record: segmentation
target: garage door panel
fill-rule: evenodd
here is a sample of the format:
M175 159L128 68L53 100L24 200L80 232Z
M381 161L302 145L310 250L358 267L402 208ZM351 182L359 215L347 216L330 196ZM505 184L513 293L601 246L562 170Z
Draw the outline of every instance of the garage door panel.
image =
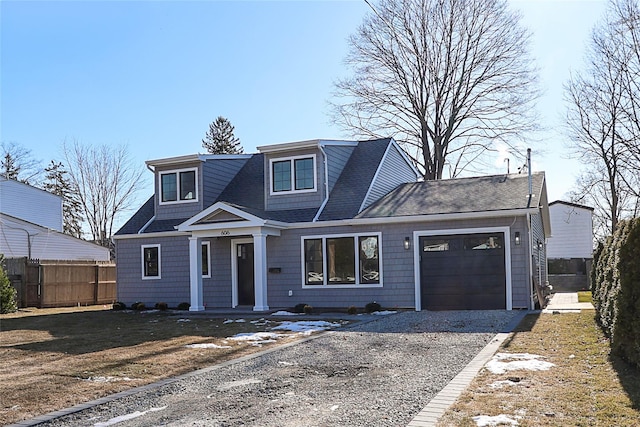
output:
M478 234L426 237L420 238L420 261L422 306L431 310L489 309L506 309L506 281L503 233L484 233Z

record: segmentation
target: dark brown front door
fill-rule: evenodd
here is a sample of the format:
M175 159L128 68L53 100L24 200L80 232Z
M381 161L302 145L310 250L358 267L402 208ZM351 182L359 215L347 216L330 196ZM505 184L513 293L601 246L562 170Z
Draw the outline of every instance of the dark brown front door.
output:
M237 255L238 301L238 305L255 305L254 280L254 247L253 243L237 244Z

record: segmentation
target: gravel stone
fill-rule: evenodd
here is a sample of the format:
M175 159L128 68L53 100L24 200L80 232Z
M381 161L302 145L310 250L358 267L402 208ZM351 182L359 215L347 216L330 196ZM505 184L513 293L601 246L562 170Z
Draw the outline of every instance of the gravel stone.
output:
M496 334L511 326L524 313L516 311L455 311L437 312L423 311L419 312L405 312L384 316L370 316L373 320L338 329L299 343L263 353L258 356L194 373L162 386L149 389L41 424L48 426L105 426L119 419L130 418L117 423L118 427L147 426L209 426L224 427L247 426L405 426L452 379L457 375Z

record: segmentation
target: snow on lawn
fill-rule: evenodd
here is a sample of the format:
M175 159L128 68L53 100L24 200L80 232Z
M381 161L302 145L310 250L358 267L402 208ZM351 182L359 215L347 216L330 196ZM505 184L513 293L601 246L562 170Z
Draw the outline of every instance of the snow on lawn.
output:
M328 329L341 326L339 323L333 323L325 321L300 321L292 322L286 321L277 326L272 328L272 330L286 330L300 333L304 335L310 335L311 333Z
M279 311L272 313L271 316L298 316L304 314L302 313L294 313L286 311Z
M517 420L503 414L496 416L489 416L483 415L472 417L478 427L490 427L502 425L518 426Z
M381 316L393 314L397 313L397 311L392 311L386 310L384 311L377 311L370 313L373 315L383 315Z
M244 323L247 321L244 319L228 319L224 321L223 324L238 323Z
M111 382L126 381L132 381L132 379L128 377L123 377L101 376L95 376L97 377L79 378L85 381L103 383Z
M496 353L493 357L485 366L489 371L495 374L502 374L508 371L519 370L525 370L536 371L547 370L556 365L552 363L540 360L537 360L544 357L527 353L516 353L512 354L506 353Z
M277 339L283 336L282 334L273 333L269 332L258 332L254 333L240 333L226 339L229 340L243 342L247 342L251 345L261 347L265 343L271 343L276 342Z
M211 343L202 343L198 344L194 344L186 345L185 347L190 348L207 349L205 348L222 349L226 349L233 348L230 346L222 346L217 344Z

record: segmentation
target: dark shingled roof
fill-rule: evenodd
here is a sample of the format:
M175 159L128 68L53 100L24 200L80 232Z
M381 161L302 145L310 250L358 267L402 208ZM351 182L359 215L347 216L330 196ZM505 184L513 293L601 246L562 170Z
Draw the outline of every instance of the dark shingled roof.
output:
M528 176L512 174L468 178L452 179L411 183L401 185L358 215L357 218L367 218L457 213L465 213L519 209L529 208ZM544 172L534 173L532 179L533 193L535 197L531 203L531 207L537 206L540 200L544 179Z
M320 221L347 219L353 218L357 215L360 208L391 139L390 138L359 142L354 150L332 190L328 201L319 218Z
M114 235L120 235L137 234L140 229L153 217L154 213L154 196L152 195L143 205Z
M175 227L189 219L189 217L184 218L179 218L160 220L156 220L152 221L149 225L144 231L143 233L150 233L171 231L175 231L176 229Z

